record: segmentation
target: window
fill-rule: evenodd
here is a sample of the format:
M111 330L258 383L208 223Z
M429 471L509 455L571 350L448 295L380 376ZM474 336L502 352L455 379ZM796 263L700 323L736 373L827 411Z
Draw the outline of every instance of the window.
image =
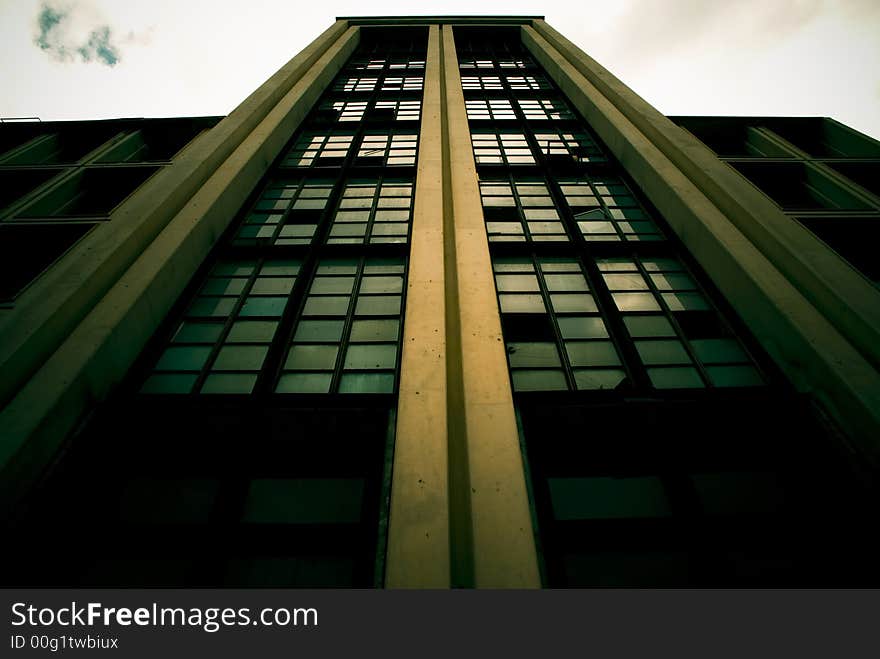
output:
M327 244L404 243L408 240L412 208L413 186L412 181L401 179L386 179L381 182L375 179L353 179L346 184L327 239Z
M465 100L467 116L469 120L512 120L516 118L510 101L506 99L493 99L489 100Z
M339 166L348 154L354 138L354 134L342 134L323 132L306 132L299 136L283 161L283 166L300 168L315 166Z
M391 393L395 391L400 341L405 268L403 259L383 258L349 259L335 258L322 260L311 283L288 349L281 376L274 390L279 393Z
M381 87L381 92L396 91L421 91L423 88L424 78L420 76L409 76L405 77L385 77L382 82Z
M414 132L398 131L391 132L375 131L368 131L363 137L357 156L356 164L366 166L370 165L383 166L410 166L415 164L418 139L418 134Z
M379 79L375 77L342 77L335 82L332 88L335 92L357 93L362 92L368 93L375 90Z
M357 122L361 121L368 105L368 101L334 101L330 100L321 105L321 109L325 111L327 118L333 121L344 122Z
M616 347L611 339L585 274L579 262L572 257L494 257L493 264L513 389L518 392L578 389L582 390L613 389L627 377Z
M578 129L571 130L559 129L554 131L543 129L534 135L543 156L552 160L558 158L564 161L573 161L577 163L601 163L607 160L592 138L583 131Z
M509 88L513 90L545 90L553 88L548 80L543 76L539 75L528 75L526 76L506 76L506 82Z
M465 91L472 90L499 90L503 89L500 76L462 76L462 87Z
M420 117L421 101L415 100L406 101L406 100L397 101L387 100L380 100L375 103L375 108L392 112L395 121L417 121Z
M518 99L516 102L527 120L569 120L574 119L574 115L569 109L566 103L560 99Z
M489 242L517 242L530 241L541 242L558 241L567 242L568 237L547 185L542 179L514 179L512 183L506 179L485 178L480 182L481 196Z
M663 236L657 226L621 179L611 176L583 177L562 178L557 181L584 240L591 242L638 241L653 241L662 240Z
M270 182L236 233L234 243L238 245L307 245L311 243L335 183L333 179L277 179Z
M472 144L477 165L496 164L534 164L535 160L524 134L513 131L496 132L492 130L476 129L471 131Z
M284 313L301 267L301 259L272 260L252 259L238 261L226 260L217 264L189 307L183 319L144 383L142 391L149 394L184 394L194 392L206 394L248 394L253 391L281 317Z
M764 380L746 351L722 322L707 298L678 258L605 258L596 260L604 281L618 310L623 316L624 323L653 386L658 389L699 388L709 385L716 387L744 387L764 384Z

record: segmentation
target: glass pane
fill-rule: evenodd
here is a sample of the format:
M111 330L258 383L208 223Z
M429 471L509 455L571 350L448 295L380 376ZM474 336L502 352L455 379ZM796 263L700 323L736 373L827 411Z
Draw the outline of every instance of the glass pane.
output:
M703 310L709 309L710 307L706 299L699 293L662 293L662 297L671 311L680 311Z
M344 369L362 369L366 370L375 369L392 369L396 366L397 345L350 345L347 350L345 358Z
M287 373L282 375L276 387L276 392L281 393L327 393L330 388L332 377L332 373Z
M351 293L354 282L354 277L326 277L316 276L313 281L310 293L315 294L347 294Z
M604 338L608 336L608 332L602 319L595 316L574 316L572 317L561 317L557 320L562 337L567 339L588 338Z
M251 294L269 295L284 295L289 294L293 287L295 280L294 278L280 277L258 277L255 282L251 290Z
M358 320L353 322L350 337L350 342L383 342L396 341L399 334L399 321L395 319L390 319L386 320Z
M567 275L563 274L548 274L543 277L549 291L587 291L588 287L585 279L582 275L574 274Z
M536 276L527 274L511 275L506 274L504 275L495 275L496 287L499 292L535 292L539 291L539 284Z
M521 343L508 343L507 348L508 356L511 368L522 367L560 367L560 362L558 352L555 343L549 342Z
M201 389L201 393L228 394L248 394L252 392L257 376L253 374L211 374L206 379Z
M579 390L593 390L604 389L608 390L616 388L626 377L626 372L616 369L575 369L574 374L576 385Z
M270 342L277 326L277 322L271 321L237 321L233 325L227 338L227 342L235 343L242 342Z
M499 296L500 306L502 313L543 313L546 311L543 299L539 294L503 294Z
M654 386L661 389L670 388L702 388L704 385L696 369L689 367L672 367L670 368L648 368L648 374L651 381Z
M220 351L217 358L212 366L212 370L259 370L262 366L265 357L268 350L268 346L225 346Z
M183 370L199 371L203 367L206 362L211 351L211 347L170 347L165 350L156 366L156 370Z
M360 293L398 293L402 292L403 284L403 278L394 276L386 277L369 276L362 279L360 289Z
M519 391L537 391L560 390L567 390L568 388L564 374L561 370L528 370L516 369L511 372L514 390Z
M625 316L624 321L626 326L629 331L630 335L637 338L642 337L655 337L676 336L676 333L668 319L663 316Z
M695 339L690 342L700 360L704 363L710 364L715 363L741 363L749 361L748 357L737 341L731 339L720 338L716 339Z
M588 294L555 294L550 296L553 308L556 313L589 312L597 312L598 309L592 296Z
M213 323L184 322L180 327L174 337L173 341L177 343L214 343L219 337L223 329L223 324Z
M303 311L303 315L308 316L316 316L320 315L331 316L343 316L347 314L350 302L350 297L324 296L310 296L307 300Z
M240 316L253 316L276 317L281 315L287 302L287 298L281 297L248 297L240 312Z
M232 312L237 298L200 297L193 303L188 311L188 316L213 317L226 317Z
M302 320L298 325L293 340L299 342L327 342L340 341L342 334L344 325L343 321L327 320Z
M691 360L680 341L674 340L653 340L651 341L636 341L636 347L643 362L648 365L690 363Z
M341 379L339 390L342 393L392 393L394 389L394 373L344 373Z
M615 366L621 364L613 343L609 341L572 342L570 341L565 344L571 366Z
M294 345L290 351L284 369L295 370L333 370L335 367L338 348L336 345Z
M660 307L654 296L650 293L613 293L612 296L619 310L623 312L634 311L660 311Z
M355 314L358 316L395 316L400 314L400 296L359 296L357 301Z

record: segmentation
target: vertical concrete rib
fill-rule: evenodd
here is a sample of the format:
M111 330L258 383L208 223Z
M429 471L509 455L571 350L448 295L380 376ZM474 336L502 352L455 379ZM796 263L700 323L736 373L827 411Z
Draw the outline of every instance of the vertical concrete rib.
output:
M496 587L539 587L540 580L524 475L491 264L452 27L442 27L444 135L446 145L447 235L447 325L449 352L449 369L450 461L450 522L453 551L452 573L454 586Z
M444 195L440 43L439 26L433 25L429 28L409 266L397 425L394 457L385 584L389 587L447 588L450 583L450 564L447 438L447 376L444 244Z

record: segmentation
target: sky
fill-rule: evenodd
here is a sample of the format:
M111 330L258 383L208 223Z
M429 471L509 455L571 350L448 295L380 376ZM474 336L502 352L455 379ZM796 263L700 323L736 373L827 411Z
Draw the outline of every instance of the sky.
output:
M531 0L481 0L477 13L472 2L325 0L319 3L273 0L0 0L0 117L38 117L45 120L217 115L226 114L340 16L412 14L497 14L540 15L659 110L668 115L830 116L880 140L880 0Z

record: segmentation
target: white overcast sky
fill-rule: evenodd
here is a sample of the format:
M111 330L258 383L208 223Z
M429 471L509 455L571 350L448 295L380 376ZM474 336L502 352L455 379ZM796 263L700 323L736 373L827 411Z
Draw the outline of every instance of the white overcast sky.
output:
M540 15L666 115L788 115L832 117L880 139L880 0L553 0L421 1L181 0L0 0L0 117L36 116L45 120L226 114L340 15L507 14ZM40 41L38 16L64 16Z

